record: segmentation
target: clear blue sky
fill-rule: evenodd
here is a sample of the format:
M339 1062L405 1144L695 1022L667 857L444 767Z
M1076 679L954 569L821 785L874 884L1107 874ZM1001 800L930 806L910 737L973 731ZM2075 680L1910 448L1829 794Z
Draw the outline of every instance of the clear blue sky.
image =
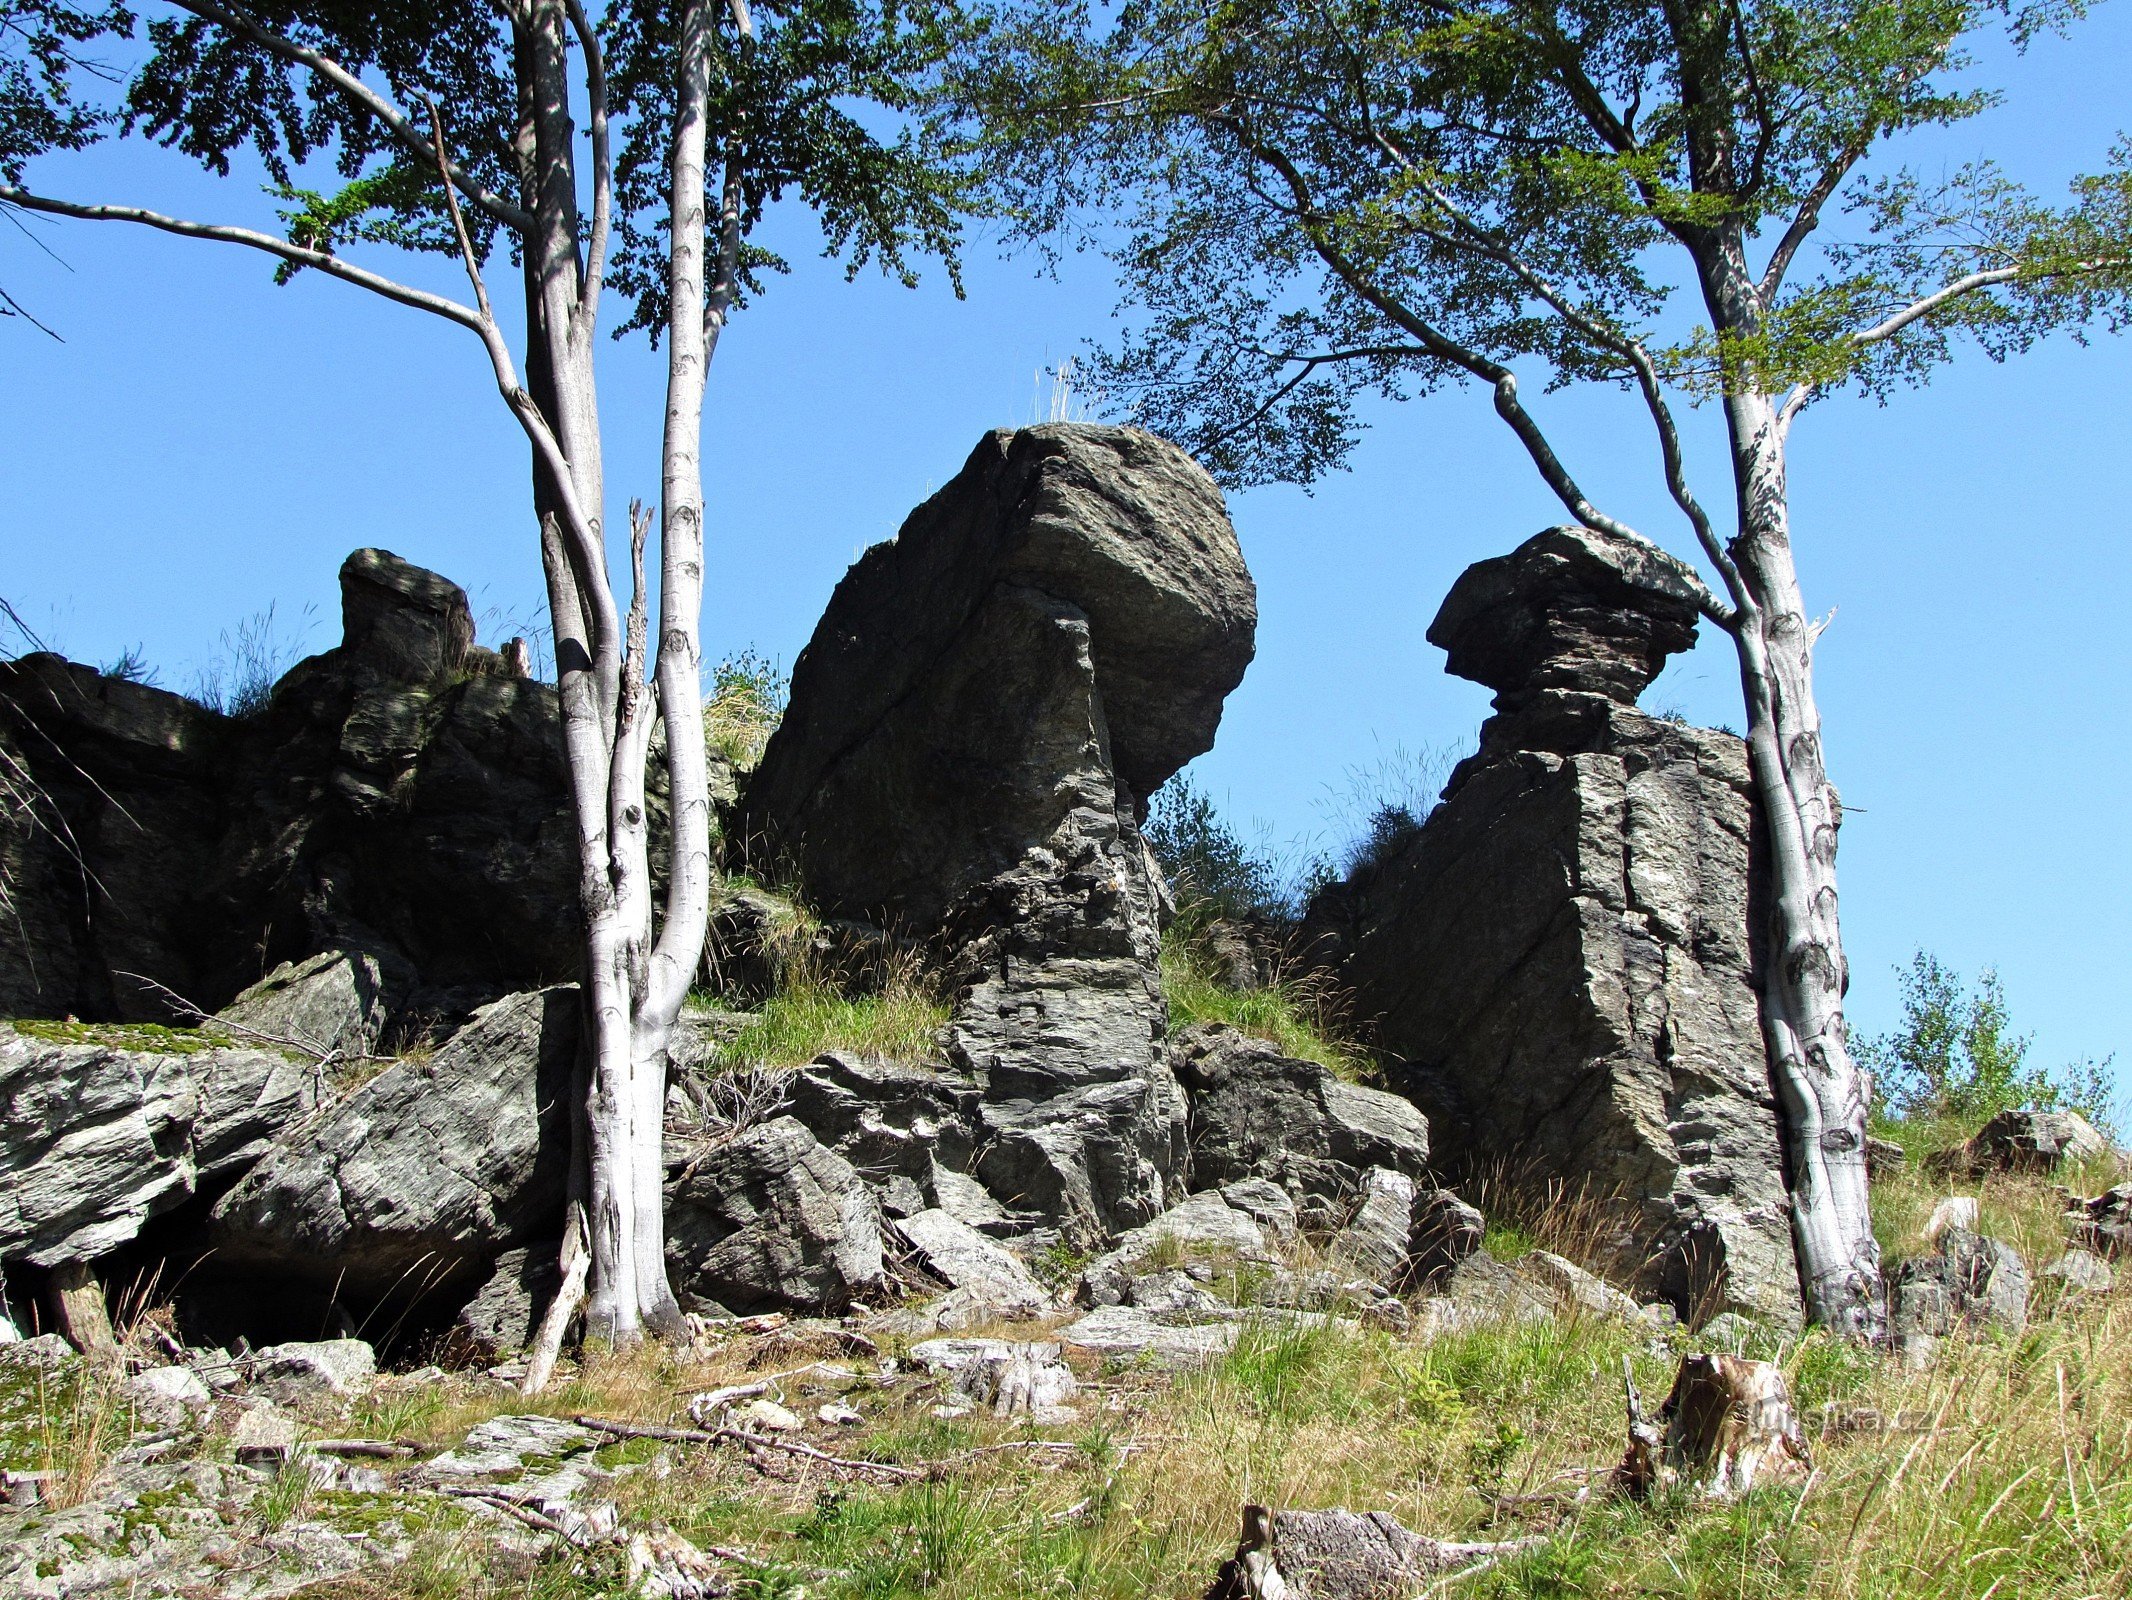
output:
M1798 555L1811 609L1839 611L1817 658L1830 765L1849 806L1840 860L1855 1023L1876 1031L1895 1019L1894 966L1922 945L1967 972L1995 963L2042 1062L2132 1052L2132 847L2125 841L2132 683L2122 597L2132 589L2125 509L2132 483L2132 348L2105 335L2087 350L2061 339L2006 368L1972 356L1886 409L1848 397L1813 409L1798 427L1792 477ZM352 547L381 544L467 585L491 642L540 607L523 447L469 334L311 275L282 290L249 253L105 224L31 225L38 241L0 224L0 279L67 342L0 321L0 590L69 655L103 662L138 644L169 687L187 688L223 632L272 603L285 628L312 609L311 649L338 637L336 567ZM814 261L804 223L781 218L772 237L799 265L729 331L713 374L706 447L712 563L705 631L712 656L751 645L790 664L848 561L956 470L983 430L1040 416L1038 373L1110 327L1111 286L1100 260L1071 258L1056 283L973 247L965 304L934 273L916 293ZM1246 829L1283 843L1326 836L1352 774L1404 749L1470 744L1486 692L1448 677L1422 632L1456 573L1561 518L1481 396L1454 393L1380 413L1353 466L1311 495L1274 488L1233 497L1231 509L1261 591L1259 655L1196 776ZM2123 125L2132 11L2106 6L2068 42L2044 41L2025 60L1990 52L2009 104L1918 149L1933 168L1988 151L2047 192L2094 164ZM1538 412L1597 500L1686 554L1690 543L1659 497L1648 434L1621 396L1545 397ZM164 152L129 144L33 167L34 186L269 226L272 210L247 183L214 184ZM656 496L661 365L637 342L609 348L604 379L612 504ZM1741 721L1732 655L1719 639L1681 660L1645 699L1708 723ZM1691 437L1707 502L1725 503L1711 417Z

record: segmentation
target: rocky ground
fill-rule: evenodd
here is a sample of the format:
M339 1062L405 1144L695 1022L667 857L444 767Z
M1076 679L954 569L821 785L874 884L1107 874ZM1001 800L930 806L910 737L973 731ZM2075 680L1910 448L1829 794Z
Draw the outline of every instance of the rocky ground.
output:
M2011 1247L1992 1277L1950 1272L1902 1350L1876 1354L1734 1318L1691 1335L1542 1247L1501 1262L1480 1250L1394 1294L1358 1271L1373 1210L1397 1206L1412 1186L1381 1179L1345 1229L1315 1241L1293 1233L1273 1195L1260 1215L1204 1196L1050 1286L944 1229L908 1228L908 1246L960 1287L836 1319L697 1319L689 1346L585 1357L536 1401L518 1395L519 1368L379 1372L361 1340L333 1340L234 1353L183 1348L153 1307L134 1320L116 1357L85 1362L48 1335L0 1349L1 1592L28 1596L893 1595L1197 1595L1234 1545L1241 1504L1382 1511L1434 1537L1543 1541L1457 1583L1465 1595L2120 1595L2132 1522L2132 1310L2110 1284L2108 1221L2065 1220L2053 1173L1930 1174L1911 1167L1880 1185L1890 1243L1957 1265L2002 1236L2052 1253L2032 1279ZM1681 1351L1727 1344L1780 1362L1805 1424L1814 1467L1804 1486L1634 1504L1606 1492L1623 1444L1622 1364L1646 1394L1663 1394Z

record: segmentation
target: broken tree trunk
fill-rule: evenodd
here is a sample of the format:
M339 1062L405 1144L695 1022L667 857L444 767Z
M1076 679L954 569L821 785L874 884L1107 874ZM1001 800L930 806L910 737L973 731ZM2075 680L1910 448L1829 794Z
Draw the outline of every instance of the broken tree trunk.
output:
M88 1263L70 1260L52 1268L49 1280L49 1303L57 1330L86 1357L116 1358L119 1345L108 1314L103 1287Z
M1271 1512L1265 1506L1243 1506L1242 1533L1236 1554L1224 1564L1204 1600L1404 1600L1427 1580L1479 1570L1505 1557L1545 1542L1536 1538L1478 1543L1441 1541L1413 1533L1384 1512L1357 1514L1343 1509Z
M1810 1452L1782 1372L1775 1364L1720 1354L1695 1354L1684 1357L1655 1426L1644 1417L1640 1395L1624 1359L1629 1444L1614 1477L1615 1489L1636 1499L1676 1486L1718 1498L1732 1498L1754 1487L1801 1482L1812 1468Z

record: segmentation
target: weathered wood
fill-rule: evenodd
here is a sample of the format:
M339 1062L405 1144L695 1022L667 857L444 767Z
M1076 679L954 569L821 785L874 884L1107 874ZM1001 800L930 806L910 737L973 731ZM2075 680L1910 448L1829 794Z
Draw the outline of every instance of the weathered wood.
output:
M1693 1354L1683 1358L1656 1425L1644 1417L1641 1398L1624 1359L1629 1443L1613 1480L1616 1490L1637 1499L1676 1486L1717 1498L1732 1498L1754 1487L1801 1482L1812 1468L1811 1453L1781 1369L1774 1364L1721 1354Z
M109 1317L103 1286L87 1262L69 1261L52 1268L48 1284L48 1298L56 1329L84 1355L94 1358L117 1359L118 1342Z
M1427 1581L1478 1571L1507 1556L1545 1543L1537 1538L1487 1542L1442 1541L1413 1533L1383 1512L1359 1514L1343 1509L1274 1512L1261 1505L1244 1505L1239 1546L1206 1592L1205 1600L1407 1600Z

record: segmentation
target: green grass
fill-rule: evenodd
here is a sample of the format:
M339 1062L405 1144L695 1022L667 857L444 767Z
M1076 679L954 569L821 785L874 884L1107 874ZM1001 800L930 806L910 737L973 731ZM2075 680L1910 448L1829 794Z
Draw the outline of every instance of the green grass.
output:
M88 1044L138 1051L185 1055L212 1049L232 1048L238 1041L220 1030L175 1028L150 1023L85 1023L69 1020L17 1019L11 1024L18 1034L44 1042L66 1044Z
M1224 1023L1249 1036L1269 1040L1289 1056L1319 1062L1347 1082L1366 1082L1373 1076L1373 1064L1363 1051L1341 1040L1328 1023L1326 998L1307 980L1287 977L1265 988L1247 991L1230 988L1214 978L1179 939L1165 938L1160 965L1163 991L1169 1006L1173 1031L1198 1023Z
M754 1066L783 1067L804 1065L830 1049L910 1060L930 1059L939 1055L937 1035L950 1016L948 1007L913 983L893 982L879 994L853 996L842 994L826 983L804 980L790 985L764 1002L751 1022L719 1050L716 1063L723 1068Z

